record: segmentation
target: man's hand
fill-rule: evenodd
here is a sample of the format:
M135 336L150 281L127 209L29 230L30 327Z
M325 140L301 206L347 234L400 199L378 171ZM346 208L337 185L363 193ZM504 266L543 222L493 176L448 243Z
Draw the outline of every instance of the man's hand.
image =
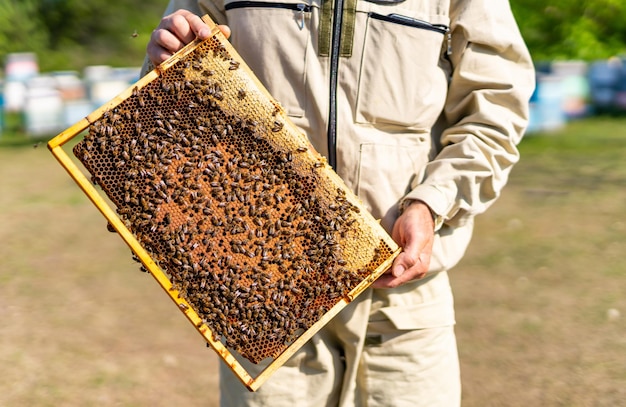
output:
M394 288L413 280L423 278L428 271L434 240L434 221L429 208L426 204L420 201L414 201L406 207L403 213L395 222L392 233L392 238L404 249L394 260L392 267L375 282L371 285L376 288Z
M187 10L181 9L163 18L158 26L153 32L147 47L147 51L148 57L153 64L157 66L196 38L205 39L209 37L210 33L210 29L199 16ZM220 25L219 27L223 33L227 38L231 35L228 26Z

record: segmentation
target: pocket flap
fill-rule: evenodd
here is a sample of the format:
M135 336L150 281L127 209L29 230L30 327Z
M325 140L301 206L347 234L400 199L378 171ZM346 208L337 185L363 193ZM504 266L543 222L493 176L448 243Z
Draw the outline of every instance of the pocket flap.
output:
M419 304L381 308L380 310L394 325L398 330L406 330L430 328L455 325L455 317L452 296L448 298L441 298L437 301Z

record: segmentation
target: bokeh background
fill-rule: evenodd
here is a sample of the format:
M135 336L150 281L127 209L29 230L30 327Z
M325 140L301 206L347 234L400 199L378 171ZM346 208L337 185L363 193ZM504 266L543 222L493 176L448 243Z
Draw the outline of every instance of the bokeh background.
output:
M157 24L168 1L141 2L132 5L120 0L0 0L0 329L0 406L217 406L217 358L150 275L140 271L120 237L107 231L105 220L46 149L46 142L137 80L150 33ZM476 232L465 259L450 273L456 296L458 339L463 372L464 406L626 406L626 221L624 213L626 198L626 4L620 0L557 1L513 0L511 4L536 65L538 86L531 102L531 125L519 148L523 156L502 196L488 212L478 218Z

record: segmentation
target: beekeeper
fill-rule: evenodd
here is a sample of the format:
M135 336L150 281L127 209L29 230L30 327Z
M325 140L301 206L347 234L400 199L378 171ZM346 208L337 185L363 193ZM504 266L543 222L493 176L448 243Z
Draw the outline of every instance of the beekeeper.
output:
M206 38L210 31L199 16L208 14L218 23L255 74L351 189L355 192L403 249L390 270L319 332L255 393L246 390L227 366L221 366L220 395L223 406L369 406L451 407L460 405L461 389L453 300L447 273L460 261L470 241L475 216L485 211L498 197L519 154L516 145L521 141L528 119L528 101L535 86L533 65L507 0L262 0L172 0L149 42L144 72L160 63L196 37Z

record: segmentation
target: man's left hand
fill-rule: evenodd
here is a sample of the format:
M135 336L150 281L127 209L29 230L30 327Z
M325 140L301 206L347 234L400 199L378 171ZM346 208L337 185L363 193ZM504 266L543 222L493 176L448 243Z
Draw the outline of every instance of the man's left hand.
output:
M403 249L394 261L391 268L371 285L376 288L394 288L413 280L423 278L427 273L430 262L434 239L434 221L429 207L421 201L414 201L407 206L400 217L395 222L392 233L392 237Z

